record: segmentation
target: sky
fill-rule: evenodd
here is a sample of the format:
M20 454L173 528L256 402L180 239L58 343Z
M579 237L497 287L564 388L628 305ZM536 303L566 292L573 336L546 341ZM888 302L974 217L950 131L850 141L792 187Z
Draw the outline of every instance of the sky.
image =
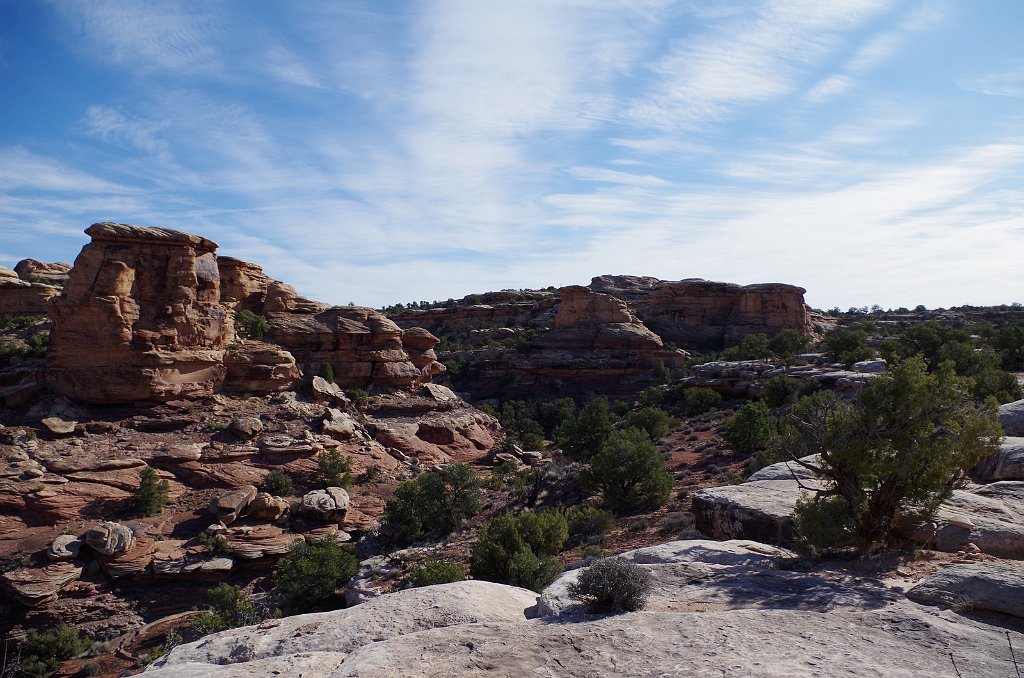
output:
M379 307L396 302L443 300L491 290L586 284L597 274L800 284L815 308L983 305L1024 301L1024 0L391 0L144 0L0 0L0 265L11 267L22 258L71 262L88 240L82 230L100 220L168 227L212 238L224 254L252 261L314 299Z

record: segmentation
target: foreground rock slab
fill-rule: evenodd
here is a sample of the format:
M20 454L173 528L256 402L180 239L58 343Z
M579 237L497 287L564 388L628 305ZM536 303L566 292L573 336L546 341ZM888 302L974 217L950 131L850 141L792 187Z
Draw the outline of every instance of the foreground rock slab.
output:
M924 603L942 604L958 609L988 610L1024 618L1024 568L1004 563L962 563L948 566L934 573L908 592L907 596L913 600Z
M545 591L538 611L532 591L473 581L399 591L344 610L268 621L260 625L223 632L177 648L144 673L159 678L200 677L239 678L255 675L378 676L641 676L893 676L952 675L951 654L961 675L1015 676L1001 628L916 604L877 580L823 581L821 574L779 570L771 565L788 552L761 543L694 541L677 542L631 552L621 556L654 571L670 595L656 594L646 611L606 616L571 614L537 617L545 605L559 598L555 585ZM692 595L689 606L680 605L672 590ZM804 605L816 595L831 604ZM728 578L747 584L737 588Z

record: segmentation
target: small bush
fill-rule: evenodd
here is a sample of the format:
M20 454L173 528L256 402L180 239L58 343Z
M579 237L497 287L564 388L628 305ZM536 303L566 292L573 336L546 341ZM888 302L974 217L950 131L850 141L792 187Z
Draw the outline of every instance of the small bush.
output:
M263 617L249 594L242 588L226 583L221 583L207 592L207 597L209 609L196 616L192 622L192 627L201 635L206 635L229 629L256 624L263 620Z
M366 390L359 388L352 388L345 391L346 395L356 407L362 407L369 403L369 394Z
M333 383L335 379L334 371L332 366L329 362L321 362L318 371L318 376L319 376L329 382Z
M736 451L747 454L768 448L772 442L775 434L775 420L770 413L766 404L759 401L745 403L726 425L724 437Z
M642 567L619 558L606 558L593 564L581 573L577 581L568 587L569 594L583 603L589 611L596 613L607 612L619 613L643 609L652 586L650 574Z
M256 314L249 310L242 310L235 313L235 317L236 327L244 337L253 339L260 340L266 335L270 328L266 317Z
M167 480L159 479L155 470L150 467L145 467L140 474L140 485L134 492L132 500L135 514L146 517L158 514L168 500L169 484Z
M219 534L215 535L211 535L206 532L201 532L197 537L198 543L206 548L212 554L226 554L230 553L230 547L227 538L223 535Z
M350 472L352 467L351 460L335 449L322 450L318 455L318 476L321 483L326 487L349 487L353 481L353 477Z
M428 559L421 565L415 568L408 576L406 580L409 587L419 587L456 582L465 580L465 572L460 564L449 561L437 559Z
M615 528L615 521L614 514L590 504L580 504L569 509L566 515L569 534L571 538L580 542L587 543L598 540L604 535Z
M274 586L283 595L290 611L299 613L332 608L335 602L335 591L356 573L358 563L351 550L343 548L332 536L293 543L286 554L278 564L274 577Z
M294 483L290 475L282 471L277 470L273 470L264 477L262 485L262 490L272 495L284 497L290 496L295 493Z
M857 540L850 527L856 519L848 503L840 496L836 495L812 497L802 492L795 505L793 516L794 531L797 537L793 547L800 555L807 557L818 557L832 551L854 546Z
M44 632L29 631L21 648L20 675L32 678L41 678L53 672L66 660L78 656L90 648L92 642L87 638L82 636L76 627L62 623Z
M683 396L683 408L687 414L692 415L703 414L717 409L723 397L717 392L712 389L704 387L693 387L685 389Z

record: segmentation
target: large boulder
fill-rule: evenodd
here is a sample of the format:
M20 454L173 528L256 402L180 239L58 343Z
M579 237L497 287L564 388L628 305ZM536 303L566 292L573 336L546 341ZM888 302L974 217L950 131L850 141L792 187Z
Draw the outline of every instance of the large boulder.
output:
M1020 400L1004 404L999 407L999 419L1006 436L1024 436L1024 400Z
M224 356L226 374L223 390L230 392L260 394L275 393L293 388L300 378L301 374L293 356L285 349L276 345L254 340L243 340L229 346Z
M55 600L59 591L81 576L83 569L81 565L68 562L59 562L36 568L20 568L0 574L0 589L4 590L19 602L29 607L38 607Z
M135 544L135 538L131 529L122 524L108 521L99 524L86 531L82 538L83 542L99 555L110 557L117 557L130 551Z
M210 510L224 526L231 524L244 514L249 505L255 498L257 494L257 488L251 484L223 494L211 501Z
M220 280L214 252L217 245L207 239L174 230L100 222L85 230L92 240L79 255L64 290L48 305L52 322L47 359L47 382L52 391L87 403L104 404L211 396L225 379L224 350L233 333L232 317L220 302Z
M325 489L314 490L304 495L301 502L301 511L318 519L328 521L338 521L343 520L350 505L350 499L347 491L339 487L329 487Z
M14 270L19 278L27 282L41 283L52 286L61 287L67 282L72 265L61 262L46 263L33 259L25 259L17 263Z

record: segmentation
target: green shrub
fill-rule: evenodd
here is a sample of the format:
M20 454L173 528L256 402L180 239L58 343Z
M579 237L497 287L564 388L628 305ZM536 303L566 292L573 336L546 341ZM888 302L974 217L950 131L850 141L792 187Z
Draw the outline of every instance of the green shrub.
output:
M571 538L580 542L587 543L597 540L615 528L615 521L614 514L590 504L580 504L569 509L566 514L568 530Z
M460 523L480 510L480 499L479 484L470 467L464 464L449 464L438 470L422 474L415 481L407 481L400 484L392 498L386 503L380 533L385 542L404 547L429 533L446 535L456 528Z
M793 516L793 522L796 538L793 548L801 555L807 557L820 557L830 552L856 546L856 536L851 528L856 521L856 516L852 514L850 504L839 495L822 495L812 496L802 492L795 505Z
M723 397L717 392L712 389L705 387L691 387L684 390L682 399L685 412L690 415L702 414L717 409Z
M948 361L929 374L922 358L909 358L869 381L859 403L841 400L832 391L822 391L797 402L781 428L777 448L793 459L820 453L822 461L811 468L828 483L826 496L837 495L847 504L842 514L849 517L844 527L853 533L855 544L862 549L887 540L899 514L912 510L923 517L929 515L965 478L966 471L997 449L1002 436L994 405L977 406L969 393L970 380L957 376Z
M874 352L867 343L868 335L864 328L838 328L828 333L821 342L821 349L833 360L849 366L856 362L866 360L874 357Z
M648 406L628 414L625 418L624 427L631 427L644 430L653 442L666 436L674 423L674 419L665 411L657 407Z
M225 582L219 584L207 592L208 610L197 615L193 620L191 625L201 636L229 629L257 624L264 619L250 595L243 589Z
M775 420L765 403L760 401L745 403L725 426L724 437L735 450L742 453L751 454L759 450L766 449L771 443L775 434Z
M350 389L346 389L346 395L356 407L362 407L369 403L369 394L366 390L359 388L352 388Z
M40 632L30 629L21 648L20 675L32 678L41 678L53 672L65 661L84 653L93 643L87 638L82 636L76 627L62 623L46 631Z
M293 543L278 565L274 575L274 586L283 595L290 611L297 613L333 608L336 600L336 590L347 582L357 570L358 563L351 550L343 548L332 536Z
M554 556L564 545L567 534L566 518L554 509L536 514L528 510L517 516L507 513L502 514L492 519L485 524L471 550L470 561L470 573L475 578L518 586L539 591L556 578L562 569L561 563Z
M351 473L352 464L350 459L346 457L339 451L335 449L325 449L318 454L318 477L321 484L325 487L349 487L353 481Z
M645 432L634 428L627 428L613 433L597 455L591 461L590 469L581 474L585 486L592 490L601 492L605 504L614 511L627 511L647 507L659 506L668 500L674 481L666 469L664 458L654 446Z
M768 407L781 407L795 402L801 393L802 387L801 380L785 375L780 375L766 380L762 383L761 398Z
M605 558L594 563L581 572L576 582L569 585L568 590L569 594L583 603L593 613L611 612L615 613L642 610L652 587L651 577L648 571L639 565L617 558Z
M318 371L318 376L319 376L327 381L332 383L335 381L335 377L333 367L330 362L325 361L320 363Z
M270 328L266 317L262 315L258 315L249 310L243 310L235 312L235 317L236 327L244 337L257 340L261 340L266 335Z
M588 459L598 452L614 429L609 413L609 405L607 399L602 396L593 400L585 406L578 417L565 418L554 432L556 444L566 452L584 459Z
M757 333L743 336L739 345L725 349L721 354L721 359L726 360L765 360L772 355L772 350L769 345L769 340L766 334Z
M460 564L449 561L437 559L428 559L421 565L417 567L408 575L406 582L411 587L419 587L456 582L465 580L465 572Z
M286 497L295 494L295 490L293 481L290 475L282 471L277 470L273 470L264 477L262 484L262 490L272 495L277 496Z
M768 346L774 356L787 364L790 364L795 361L796 355L806 350L810 342L810 338L790 328L785 328L770 338L768 342Z
M159 478L155 470L149 466L140 471L140 484L133 494L132 500L134 512L138 515L146 517L158 514L168 500L169 488L169 482Z

